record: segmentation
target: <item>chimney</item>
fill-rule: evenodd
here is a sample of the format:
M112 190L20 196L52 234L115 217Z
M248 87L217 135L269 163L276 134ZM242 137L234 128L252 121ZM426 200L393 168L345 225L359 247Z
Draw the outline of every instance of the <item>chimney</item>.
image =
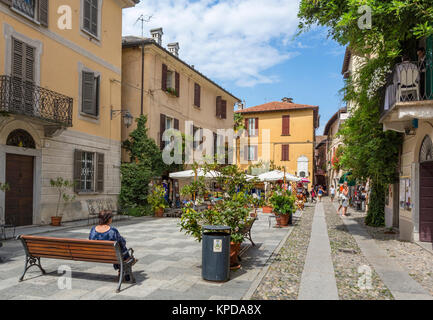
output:
M282 100L282 102L291 103L293 103L293 98L284 97Z
M162 45L162 41L163 29L161 28L156 28L158 29L154 29L150 30L151 35L153 40L159 45L161 46Z
M179 56L179 43L177 42L173 43L169 43L167 46L168 51L177 57Z

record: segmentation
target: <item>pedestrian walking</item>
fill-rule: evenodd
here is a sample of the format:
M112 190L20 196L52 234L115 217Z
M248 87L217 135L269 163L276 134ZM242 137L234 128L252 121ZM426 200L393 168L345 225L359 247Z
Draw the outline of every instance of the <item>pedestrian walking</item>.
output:
M344 183L342 197L343 200L342 205L342 216L347 216L347 209L349 205L349 190L347 181L345 182Z
M319 202L322 202L322 200L321 200L324 193L323 187L320 185L318 189L318 196Z
M335 189L333 185L331 185L330 192L331 198L331 202L333 202L335 197Z

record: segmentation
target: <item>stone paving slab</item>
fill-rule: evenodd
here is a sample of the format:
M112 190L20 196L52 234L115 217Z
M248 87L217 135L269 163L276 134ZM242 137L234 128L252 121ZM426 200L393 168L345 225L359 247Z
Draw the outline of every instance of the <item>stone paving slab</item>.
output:
M375 242L375 241L359 223L349 217L343 217L343 221L349 231L355 239L364 255L371 264L382 280L391 292L396 300L432 300L433 298L420 284L411 278L404 268L390 258Z
M338 300L338 293L331 255L331 249L328 236L323 203L317 203L312 225L312 230L303 273L302 274L300 287L299 291L298 300Z
M125 300L140 299L241 299L246 293L273 253L287 233L289 229L269 227L268 215L259 213L259 218L252 227L252 237L257 246L253 247L247 240L243 245L242 269L231 272L229 281L224 283L215 283L201 280L201 244L180 231L178 224L180 220L176 218L136 218L126 221L115 222L114 225L127 240L127 246L133 248L136 256L139 260L134 267L134 273L138 284L123 283L121 292L116 295L117 281L117 273L111 265L73 261L40 259L48 274L42 276L38 268L30 269L21 284L18 280L23 271L25 255L21 243L15 240L4 241L4 247L0 248L0 287L0 299L56 299L67 300L90 299ZM28 233L57 237L83 238L87 240L90 229L89 225L68 228L51 229L47 232L39 227L35 230L27 228ZM58 282L63 279L57 268L63 265L69 266L72 271L72 289L59 289Z

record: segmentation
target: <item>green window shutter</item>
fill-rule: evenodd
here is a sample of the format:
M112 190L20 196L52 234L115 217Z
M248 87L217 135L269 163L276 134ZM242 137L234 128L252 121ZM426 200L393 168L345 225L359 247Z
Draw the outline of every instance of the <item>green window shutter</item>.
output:
M85 114L95 115L96 113L94 101L95 94L96 90L95 85L95 77L93 72L89 72L83 71L82 74L82 112L87 113Z
M104 191L104 154L100 153L97 153L96 171L97 175L96 180L96 192L103 193Z
M74 188L74 192L78 193L81 189L81 181L82 157L82 151L76 149L74 152L74 170L73 174Z
M48 0L39 0L39 22L40 22L42 26L48 27Z

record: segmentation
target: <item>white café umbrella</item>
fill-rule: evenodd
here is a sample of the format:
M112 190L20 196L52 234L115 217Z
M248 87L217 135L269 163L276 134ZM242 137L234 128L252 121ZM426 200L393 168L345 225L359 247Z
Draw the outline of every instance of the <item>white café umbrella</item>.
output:
M170 175L168 176L173 179L191 179L195 178L196 174L195 174L194 170L188 170L184 171L176 172L168 174ZM206 172L202 169L197 169L197 177L204 177L207 179L214 179L220 176L220 173L212 170L208 172Z
M301 180L301 179L287 172L284 174L284 172L278 170L274 170L274 171L267 172L259 175L258 177L260 181L269 182L284 180L284 175L287 181L295 181L297 182Z

